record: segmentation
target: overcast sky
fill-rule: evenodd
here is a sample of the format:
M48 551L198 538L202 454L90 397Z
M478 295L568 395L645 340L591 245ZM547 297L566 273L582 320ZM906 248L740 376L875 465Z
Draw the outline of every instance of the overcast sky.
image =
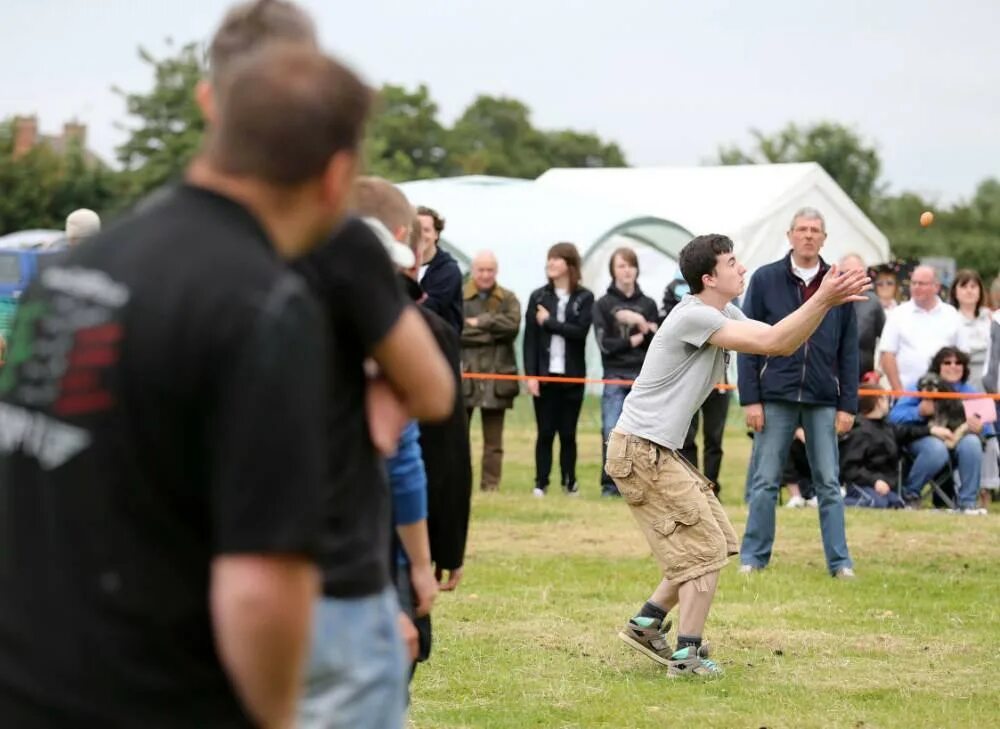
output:
M305 0L318 23L325 46L351 62L371 83L428 84L447 124L479 93L511 95L529 104L536 127L588 130L620 143L632 165L689 165L707 161L721 143L746 143L751 126L772 132L790 121L806 123L827 118L849 124L878 144L884 164L883 176L893 190L914 190L944 202L970 196L983 177L1000 175L1000 57L995 36L1000 25L1000 4L995 0L876 0L643 1L409 0ZM161 55L168 35L178 43L208 40L230 0L0 0L0 116L37 113L43 133L57 132L73 116L88 124L90 146L109 161L124 135L114 124L126 120L122 100L110 91L113 84L130 91L150 88L152 76L135 52L140 44Z

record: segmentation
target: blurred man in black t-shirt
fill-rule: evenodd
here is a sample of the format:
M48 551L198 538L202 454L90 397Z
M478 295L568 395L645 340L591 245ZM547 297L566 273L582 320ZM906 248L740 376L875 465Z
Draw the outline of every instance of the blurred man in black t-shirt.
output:
M324 577L307 671L306 693L300 705L298 727L395 729L403 724L407 662L399 633L399 607L390 578L391 519L388 487L381 455L395 447L401 428L409 418L438 419L448 416L454 390L448 368L422 318L400 291L389 256L371 229L359 219L350 219L314 252L293 264L315 294L327 316L331 350L328 368L333 384L326 407L327 481L324 488L323 529L318 556ZM262 46L277 42L316 47L315 31L307 15L293 3L276 0L258 0L233 7L216 33L209 49L210 77L198 85L198 102L210 127L215 123L215 93L227 87L231 71ZM379 370L377 377L365 375L364 360L371 359Z
M317 591L324 473L324 328L314 300L282 260L304 254L338 222L351 184L371 94L352 72L314 50L274 47L244 61L215 100L216 122L183 184L167 190L42 273L23 298L7 364L0 375L0 722L11 727L284 727L292 719Z

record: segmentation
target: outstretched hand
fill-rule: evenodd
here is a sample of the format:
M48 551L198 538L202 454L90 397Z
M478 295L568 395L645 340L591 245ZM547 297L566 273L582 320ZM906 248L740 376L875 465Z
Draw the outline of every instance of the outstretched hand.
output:
M862 270L842 271L834 264L830 268L823 280L817 293L830 307L850 302L865 301L864 293L872 288L871 281L866 272Z

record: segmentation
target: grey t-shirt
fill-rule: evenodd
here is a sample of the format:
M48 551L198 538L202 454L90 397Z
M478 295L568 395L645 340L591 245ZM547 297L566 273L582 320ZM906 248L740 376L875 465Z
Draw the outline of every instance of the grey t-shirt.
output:
M694 414L710 393L713 386L724 381L726 365L725 350L707 343L708 339L729 320L746 321L745 315L731 303L722 311L704 303L697 297L689 294L684 296L671 312L652 340L639 375L625 401L617 429L646 439L670 449L681 449Z

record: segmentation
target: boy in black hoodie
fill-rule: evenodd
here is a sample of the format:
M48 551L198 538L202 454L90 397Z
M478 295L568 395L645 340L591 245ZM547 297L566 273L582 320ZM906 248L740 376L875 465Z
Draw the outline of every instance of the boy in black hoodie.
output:
M596 340L600 348L605 380L634 380L640 372L646 353L659 324L659 313L655 301L644 295L637 282L639 267L637 255L632 248L622 247L614 251L609 262L609 272L612 278L606 294L595 302L593 320ZM602 415L602 462L606 461L606 445L611 431L620 417L625 398L632 388L628 384L604 384L601 407ZM602 496L621 496L612 479L602 468L601 473Z
M903 508L905 504L897 492L900 449L903 445L930 434L926 424L891 424L885 418L889 409L888 395L873 394L859 397L859 410L861 415L840 443L840 469L841 481L846 487L845 505L875 508ZM868 388L881 391L876 385Z

